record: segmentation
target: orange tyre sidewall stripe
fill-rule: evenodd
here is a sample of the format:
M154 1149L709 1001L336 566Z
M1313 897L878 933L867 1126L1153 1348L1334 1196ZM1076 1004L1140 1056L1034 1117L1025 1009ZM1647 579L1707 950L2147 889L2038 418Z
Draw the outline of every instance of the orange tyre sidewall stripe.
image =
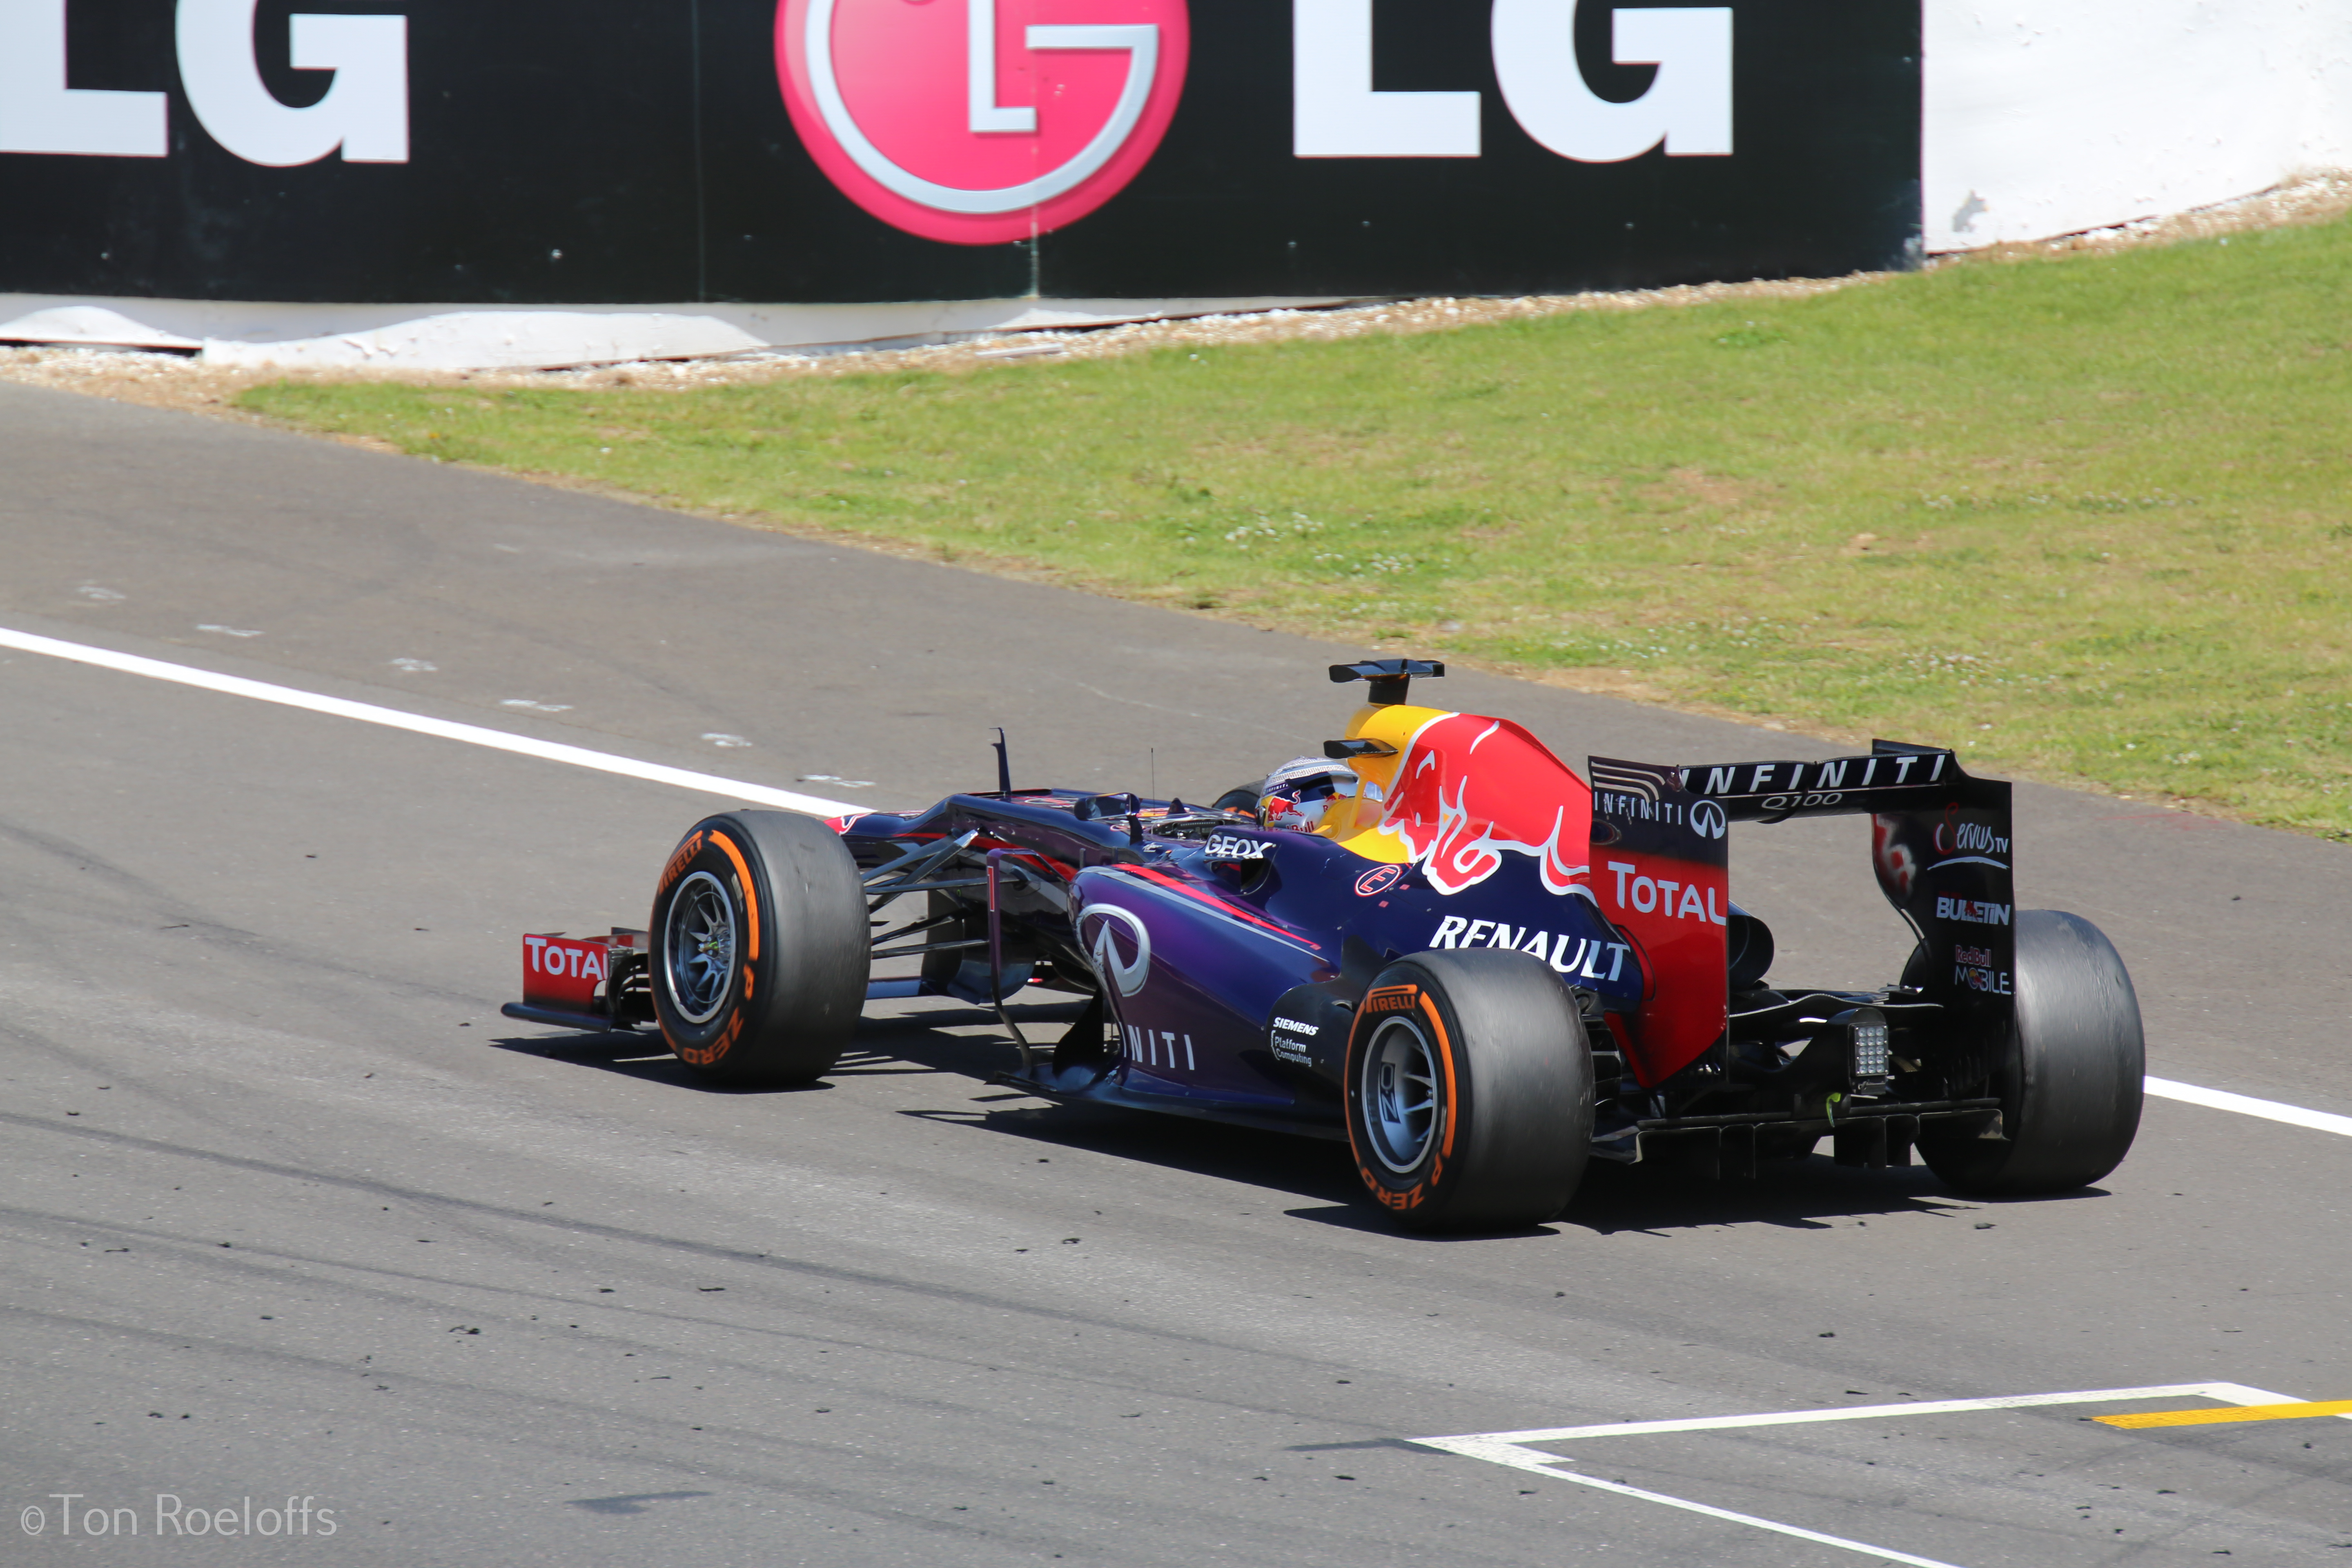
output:
M1421 1009L1436 1036L1447 1089L1445 1110L1446 1123L1438 1160L1433 1166L1430 1179L1433 1182L1442 1172L1444 1161L1452 1156L1459 1102L1450 1039L1433 1002L1425 991L1420 996Z
M756 887L744 858L731 839L722 833L713 831L709 841L723 851L735 868L742 889L748 928L747 965L745 972L748 980L748 963L759 960L761 945L760 915L758 906Z
M752 965L760 955L760 916L756 886L740 848L725 835L714 830L708 834L708 842L723 852L735 868L742 893L748 935L745 958L739 967L742 977L742 1002L747 1005L753 993ZM740 1035L746 1021L740 1004L717 1039L706 1047L683 1046L671 1033L667 1019L660 1022L665 1042L681 1060L697 1067L709 1067L722 1059ZM702 846L704 836L699 830L680 846L665 872L657 900L682 873Z
M1355 1070L1354 1030L1361 1026L1362 1016L1359 1013L1351 1020L1349 1047L1343 1060L1343 1123L1347 1132L1351 1156L1359 1166L1360 1176L1369 1188L1374 1186L1356 1137L1356 1107L1359 1090Z
M1350 1044L1343 1070L1347 1075L1343 1100L1347 1112L1345 1121L1351 1154L1358 1165L1360 1177L1370 1193L1385 1205L1396 1207L1396 1195L1377 1179L1357 1142L1356 1125L1360 1099L1360 1078L1357 1070L1358 1056L1355 1047L1354 1031L1364 1028L1371 1015L1360 1007L1351 1024Z
M1350 1110L1346 1122L1350 1149L1367 1189L1382 1204L1398 1211L1417 1207L1430 1196L1453 1152L1458 1098L1450 1037L1433 999L1425 988L1417 985L1383 987L1367 995L1391 998L1407 992L1412 1000L1403 1007L1389 1007L1382 1011L1417 1011L1424 1017L1434 1033L1446 1086L1445 1125L1439 1151L1427 1174L1412 1187L1399 1193L1378 1179L1356 1143L1356 1110L1360 1103L1360 1083L1353 1069L1357 1058L1352 1037L1349 1053L1349 1073L1345 1102ZM1358 1012L1355 1027L1361 1027L1377 1015L1368 1009Z

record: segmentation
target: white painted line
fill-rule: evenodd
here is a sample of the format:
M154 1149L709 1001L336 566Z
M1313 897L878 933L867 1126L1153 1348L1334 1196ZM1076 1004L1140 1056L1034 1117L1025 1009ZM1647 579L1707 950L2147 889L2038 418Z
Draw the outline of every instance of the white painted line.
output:
M1885 1417L2079 1404L2201 1396L2235 1404L2287 1403L2291 1397L2232 1384L2197 1384L1843 1407L1688 1419L1625 1423L1469 1435L1461 1440L1516 1444L1559 1441L1603 1436L1734 1429ZM1412 1439L1416 1442L1453 1442L1458 1439Z
M1611 1481L1549 1468L1568 1461L1514 1449L1511 1454L1475 1453L1471 1457L1486 1458L1525 1471L1822 1544L1840 1548L1913 1568L1958 1568L1948 1563L1832 1535ZM1449 1439L1419 1439L1433 1447L1449 1447L1462 1440ZM1457 1447L1452 1451L1470 1453L1469 1448Z
M2197 1105L2247 1115L2352 1137L2352 1116L2314 1110L2288 1104L2150 1077L2145 1079L2147 1093Z
M834 816L871 808L727 778L395 710L0 627L0 647L364 722L818 816Z
M2235 1384L2210 1383L1759 1414L1682 1420L1621 1423L1411 1439L1415 1444L1673 1508L1919 1568L1958 1568L1955 1564L1561 1469L1576 1461L1525 1446L1533 1443L1683 1432L1734 1430L1821 1422L2166 1398L2205 1397L2233 1405L2290 1403L2290 1397Z

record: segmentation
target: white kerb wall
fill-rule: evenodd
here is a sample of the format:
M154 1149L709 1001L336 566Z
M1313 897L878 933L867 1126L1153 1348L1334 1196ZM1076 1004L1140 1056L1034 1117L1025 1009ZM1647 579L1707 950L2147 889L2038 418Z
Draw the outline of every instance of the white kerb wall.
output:
M2352 0L1925 0L1923 179L1926 247L1935 252L2047 237L2205 206L2261 191L2300 171L2352 167Z

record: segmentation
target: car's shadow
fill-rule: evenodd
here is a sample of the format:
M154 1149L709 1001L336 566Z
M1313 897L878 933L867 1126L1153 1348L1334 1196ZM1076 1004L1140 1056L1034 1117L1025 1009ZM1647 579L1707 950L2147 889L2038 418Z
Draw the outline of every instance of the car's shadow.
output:
M729 1085L702 1079L676 1059L656 1032L617 1029L598 1033L494 1037L486 1041L490 1047L687 1090L724 1095L793 1094L822 1090L831 1086L824 1080L801 1085Z
M677 1062L653 1031L496 1037L492 1046L685 1089L719 1094L804 1093L862 1079L937 1077L970 1092L898 1114L1030 1142L1215 1178L1307 1201L1281 1211L1295 1219L1378 1235L1396 1235L1395 1220L1365 1194L1344 1142L1099 1105L1049 1103L1014 1089L984 1087L1019 1062L992 1014L978 1007L934 1007L863 1018L851 1047L824 1081L791 1088L738 1088L710 1083ZM1810 1231L1885 1216L1942 1215L1957 1225L1994 1200L1957 1193L1922 1165L1869 1170L1840 1166L1819 1153L1806 1160L1767 1163L1753 1179L1715 1180L1655 1162L1633 1167L1594 1160L1566 1212L1545 1226L1430 1238L1461 1240L1637 1234L1659 1238L1725 1226L1762 1226ZM1049 1047L1078 1015L1076 1004L1014 1005L1011 1014L1034 1046ZM2031 1201L2080 1200L2107 1195L2096 1187Z
M1753 1179L1712 1179L1658 1165L1624 1165L1596 1161L1589 1167L1580 1191L1558 1223L1601 1236L1626 1232L1663 1237L1708 1227L1759 1225L1798 1229L1827 1229L1841 1222L1927 1215L1947 1217L1956 1225L1984 1207L1988 1199L1958 1192L1922 1164L1873 1169L1839 1165L1824 1153L1800 1160L1765 1163ZM2069 1200L2106 1195L2098 1188L2056 1196Z

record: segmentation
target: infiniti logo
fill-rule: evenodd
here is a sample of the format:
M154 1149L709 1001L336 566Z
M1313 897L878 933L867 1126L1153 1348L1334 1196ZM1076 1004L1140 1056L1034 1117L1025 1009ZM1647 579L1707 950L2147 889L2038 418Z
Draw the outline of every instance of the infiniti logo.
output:
M1114 985L1121 996L1130 996L1142 987L1150 973L1150 940L1145 924L1135 913L1114 905L1094 904L1087 906L1079 917L1079 935L1100 978L1108 984ZM1123 926L1131 938L1135 952L1131 960L1121 960L1113 930L1114 925ZM1096 921L1090 943L1087 939L1087 922Z
M1711 839L1723 837L1727 830L1727 815L1721 805L1711 800L1701 800L1692 805L1689 814L1690 826L1701 837Z

